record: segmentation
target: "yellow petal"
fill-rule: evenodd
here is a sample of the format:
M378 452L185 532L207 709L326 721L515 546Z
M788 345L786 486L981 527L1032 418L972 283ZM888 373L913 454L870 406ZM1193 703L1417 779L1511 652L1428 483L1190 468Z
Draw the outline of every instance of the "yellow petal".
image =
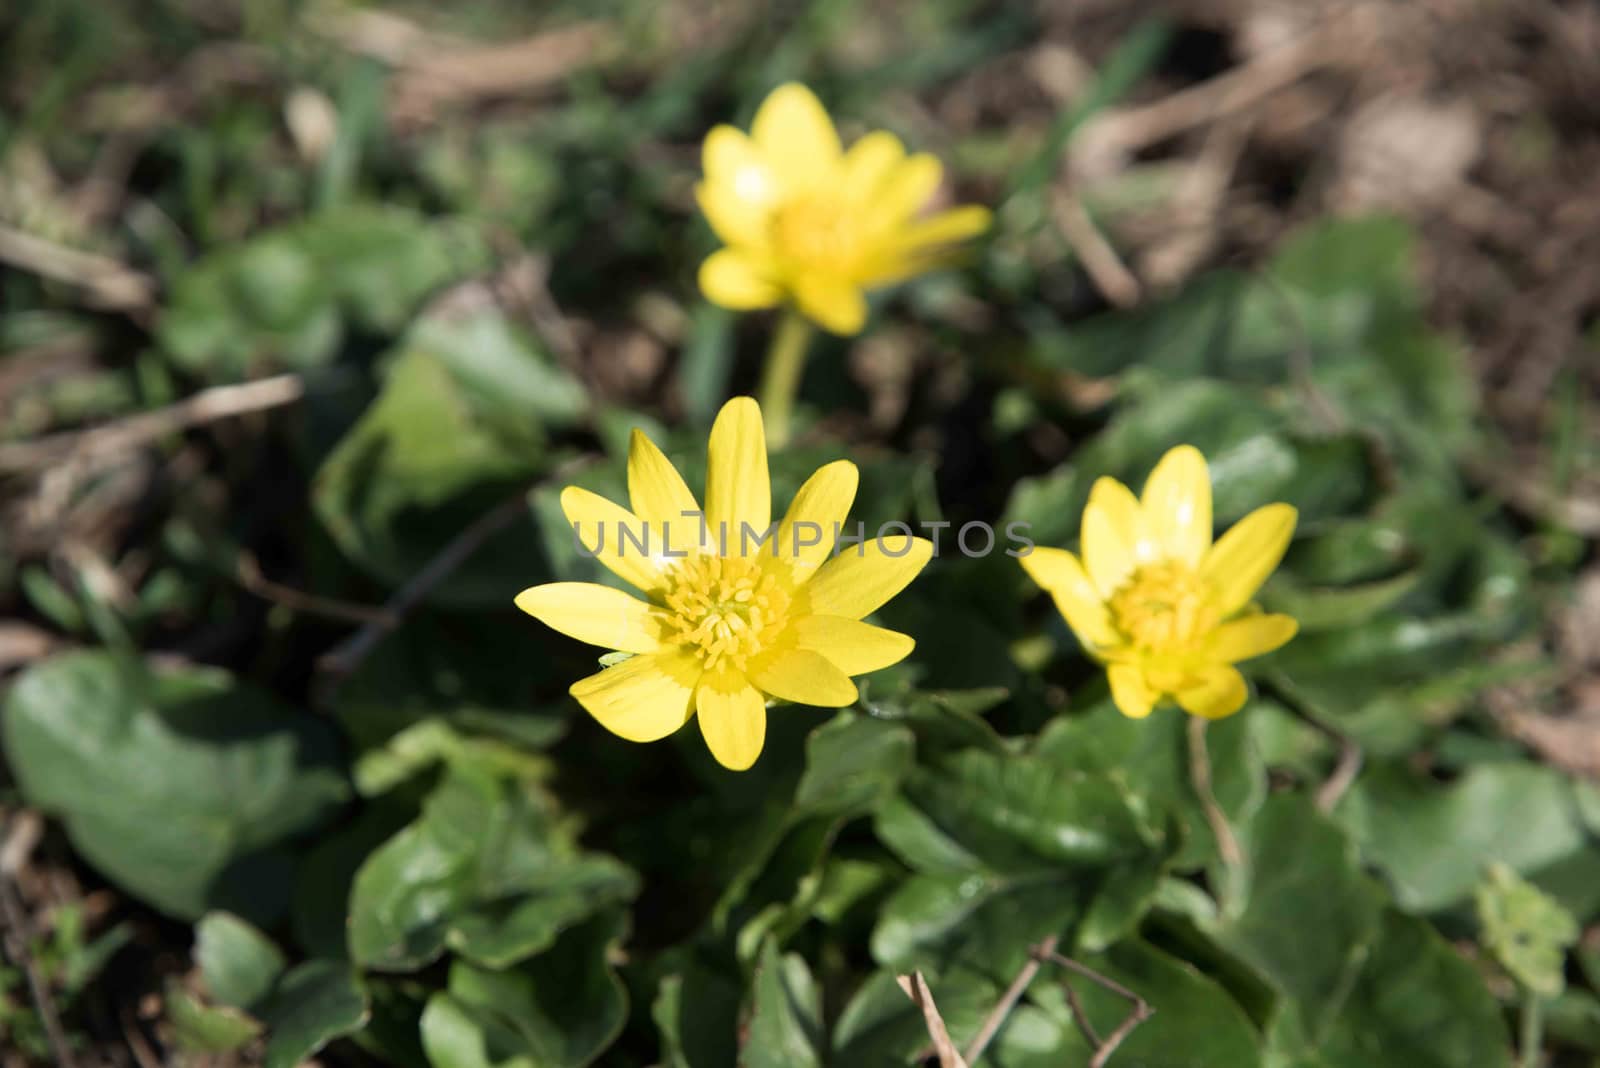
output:
M856 203L870 203L888 178L905 158L905 150L899 139L887 131L874 131L857 140L844 155L841 171L841 184L844 197Z
M935 549L931 541L897 534L841 546L837 555L825 563L802 589L809 597L810 612L859 619L874 611L900 592L926 565Z
M764 742L766 711L763 696L736 674L725 673L714 676L707 673L701 680L694 697L702 734L714 758L724 767L737 771L747 770L760 755Z
M910 222L898 233L887 238L881 247L862 261L855 274L862 285L872 288L897 283L920 274L941 269L959 262L962 253L951 246L983 233L992 221L990 211L978 206L963 206L921 220Z
M1242 707L1247 697L1247 686L1240 672L1229 666L1215 666L1204 671L1196 684L1178 691L1175 696L1180 706L1189 713L1209 719L1218 719L1235 713Z
M752 124L752 138L773 171L787 188L815 186L834 176L841 156L841 147L834 125L820 102L808 88L797 83L787 83L774 90L760 106Z
M1082 527L1082 549L1085 568L1103 597L1109 599L1135 568L1158 558L1160 545L1148 531L1137 500L1126 486L1111 477L1100 477L1094 485L1084 512Z
M867 315L867 303L860 286L851 280L808 270L794 280L794 294L801 311L809 318L830 332L840 336L852 336L863 328Z
M1141 669L1135 665L1123 663L1114 663L1108 667L1108 677L1114 703L1122 714L1130 718L1141 719L1148 716L1161 696L1159 692L1149 685Z
M1085 646L1090 649L1112 645L1118 640L1104 601L1076 556L1069 551L1048 547L1036 547L1018 559L1022 566L1040 587L1050 594L1063 617Z
M777 541L779 555L790 559L798 582L806 582L831 553L835 538L848 514L858 487L859 475L856 467L851 461L841 460L822 466L800 487L780 525Z
M703 145L702 156L703 170L708 183L725 188L740 199L764 205L773 204L779 197L778 185L761 150L743 132L732 126L724 124L715 127L709 132Z
M988 229L992 221L992 214L985 206L967 205L937 213L909 224L899 237L902 247L918 249L957 243L980 235Z
M729 246L760 252L769 248L770 222L773 208L740 198L727 186L704 182L696 185L694 193L697 202L715 234Z
M907 158L894 169L881 186L875 204L880 226L897 225L913 216L924 207L937 191L943 176L943 167L939 160L930 154L918 153Z
M662 611L620 590L592 583L561 582L541 585L524 590L514 599L517 607L554 629L575 639L608 649L634 653L650 653L659 650L665 619Z
M758 404L750 397L736 397L726 403L715 420L709 440L705 511L710 536L726 555L740 555L740 546L745 543L744 526L750 527L752 552L761 552L754 539L766 537L771 520L770 482L762 416Z
M858 696L856 686L842 670L822 654L808 649L789 649L767 654L752 660L748 680L767 694L792 702L823 707L843 707L854 703Z
M686 654L666 652L633 657L573 684L568 691L602 726L625 739L638 742L654 741L671 734L684 724L693 712L693 696L701 671L698 660Z
M1263 506L1246 516L1226 532L1207 553L1201 565L1201 577L1211 585L1221 615L1230 615L1246 605L1280 562L1293 534L1297 518L1297 510L1288 504L1276 503Z
M1150 475L1144 487L1141 503L1146 525L1160 543L1165 556L1198 567L1212 541L1212 497L1210 477L1204 458L1194 446L1180 445L1167 452Z
M765 243L768 220L781 194L780 182L757 147L744 133L730 126L720 125L708 133L703 150L705 181L696 186L696 197L713 228L722 239L730 244L760 247Z
M1227 663L1235 663L1268 653L1282 646L1294 637L1298 629L1298 622L1290 616L1279 614L1264 614L1248 616L1221 624L1208 638L1206 648L1208 657Z
M852 619L838 616L812 615L797 620L794 626L798 647L820 654L848 677L879 670L899 662L913 651L916 642L907 635Z
M627 471L630 503L635 514L663 532L662 553L677 554L701 546L702 519L698 516L699 505L678 471L655 444L637 428L631 435Z
M733 310L749 310L774 306L782 298L782 290L769 276L761 262L747 253L733 249L722 249L709 256L702 264L699 271L699 285L704 295L715 304Z
M648 524L628 510L588 490L575 486L564 488L560 498L562 509L585 553L596 558L612 572L644 592L653 593L664 584L661 530L651 530ZM681 549L675 542L671 548L676 552Z

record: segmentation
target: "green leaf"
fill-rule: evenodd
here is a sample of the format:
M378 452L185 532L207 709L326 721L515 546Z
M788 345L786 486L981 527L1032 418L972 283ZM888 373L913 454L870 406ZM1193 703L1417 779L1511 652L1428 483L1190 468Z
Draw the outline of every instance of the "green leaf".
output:
M1038 736L1033 753L1038 758L1060 768L1107 775L1121 782L1152 811L1151 819L1177 823L1183 842L1173 860L1174 867L1196 869L1216 858L1216 844L1191 780L1186 716L1173 709L1162 710L1146 720L1133 720L1121 714L1103 690L1082 712L1057 718ZM1255 726L1251 706L1236 715L1207 726L1206 743L1213 770L1212 794L1235 827L1245 825L1266 796L1266 775L1254 736Z
M634 872L610 857L581 852L549 802L538 794L461 765L452 765L426 802L422 816L369 856L356 875L350 902L349 942L352 958L363 966L388 971L410 971L434 960L447 946L488 967L505 967L547 948L563 930L606 906L631 898L638 888Z
M1159 843L1159 833L1147 823L1127 790L1108 776L1064 771L1036 758L999 756L970 750L955 754L936 769L920 769L908 779L902 799L885 806L878 819L879 836L904 860L918 870L967 872L979 867L998 872L1030 873L1063 867L1094 868L1145 855Z
M227 1053L241 1048L262 1033L262 1025L248 1014L232 1006L213 1006L205 1004L175 982L168 982L165 999L166 1018L173 1030L173 1039L180 1048L193 1053Z
M435 1068L490 1068L497 1063L491 1059L484 1029L469 1009L448 993L440 992L430 997L419 1024L423 1047L429 1062ZM504 1068L533 1068L525 1062L507 1060Z
M1386 909L1371 955L1325 1040L1313 1048L1302 1048L1290 1063L1299 1068L1510 1068L1509 1040L1501 1011L1475 968L1426 922Z
M284 954L274 943L252 925L227 912L209 912L196 925L194 957L211 997L222 1004L242 1009L254 1009L271 992L287 964Z
M1375 767L1364 776L1342 805L1339 814L1353 830L1365 858L1384 873L1401 907L1425 913L1440 910L1467 902L1489 863L1499 862L1530 876L1585 848L1587 840L1568 779L1552 769L1529 763L1476 764L1448 787L1396 767Z
M663 976L650 1012L660 1037L664 1068L712 1068L737 1062L737 1037L741 990L736 983L709 968L691 962Z
M1061 769L1041 759L964 750L931 767L917 770L907 781L900 796L879 807L874 823L879 838L916 872L884 905L871 942L876 960L901 970L947 971L957 963L992 977L1016 971L1032 944L1048 934L1066 935L1100 893L1128 893L1130 867L1149 871L1165 853L1163 837L1125 787L1108 775ZM1097 940L1136 921L1134 912L1107 912L1095 917L1093 935ZM1125 901L1148 899L1138 891Z
M426 353L441 362L474 409L511 440L527 432L530 414L547 427L574 426L585 414L589 402L582 385L529 336L501 314L479 313L458 317L432 316L421 319L406 336L405 349Z
M626 924L623 912L614 911L595 917L565 933L550 951L503 972L490 970L459 961L451 967L448 990L432 996L421 1020L423 1045L436 1068L470 1068L481 1065L518 1066L522 1068L580 1068L593 1062L618 1036L627 1017L628 995L607 958L623 937Z
M835 1054L830 1064L868 1068L905 1065L929 1046L927 1026L921 1009L899 988L893 971L881 970L873 973L853 995L838 1019L834 1036ZM974 1035L1000 993L1000 988L968 976L948 978L937 976L928 977L935 1001L953 1039L960 1044Z
M810 733L806 745L806 769L795 792L795 805L808 813L850 813L867 810L892 792L913 765L915 742L912 732L903 725L846 711Z
M920 969L964 976L969 970L990 980L1015 971L1026 961L1030 947L1047 936L1069 930L1086 909L1093 887L1086 879L1080 887L1058 874L1006 875L983 873L914 874L889 898L872 933L871 946L874 959L901 972Z
M370 1015L368 999L358 977L346 963L314 959L297 966L284 975L260 1013L269 1035L263 1062L265 1068L294 1068L309 1059L335 1038L353 1034L364 1027Z
M1557 998L1565 988L1564 962L1567 951L1577 942L1580 932L1578 922L1558 902L1524 880L1504 864L1490 864L1486 879L1476 888L1476 908L1485 946L1515 978L1538 997Z
M277 847L289 836L317 826L348 793L334 760L335 744L326 724L291 710L219 670L198 668L160 670L104 652L75 652L40 662L15 682L4 707L3 738L9 764L27 801L61 818L78 852L112 881L152 905L179 918L196 919L212 908L226 908L256 923L271 923L286 907L293 859Z
M386 334L397 332L425 296L444 283L481 267L487 260L484 244L467 231L434 223L399 208L348 205L222 249L193 264L177 278L157 331L162 347L181 368L215 379L237 380L274 366L303 370L327 363L335 356L348 327Z
M1354 846L1346 834L1301 796L1284 794L1267 801L1250 826L1247 841L1249 876L1243 904L1236 915L1225 915L1207 929L1214 940L1261 974L1283 997L1313 1045L1325 1034L1367 959L1378 932L1383 899L1377 887L1360 871Z
M311 502L327 531L346 556L379 579L397 585L411 577L466 528L511 496L537 469L539 451L527 443L508 443L483 419L441 358L425 349L410 348L391 362L382 392L316 472ZM504 604L538 572L527 560L526 546L533 538L528 522L491 536L436 592L436 597L461 605Z
M804 960L798 955L781 953L774 940L767 940L761 952L753 987L753 1001L743 1044L742 1068L823 1068L825 1047L822 1026L820 992Z
M1082 962L1143 998L1156 1011L1131 1032L1109 1062L1150 1068L1187 1068L1213 1065L1246 1068L1263 1064L1258 1034L1239 1004L1215 981L1190 964L1137 940L1122 943L1103 955L1086 957ZM1086 1065L1092 1050L1072 1017L1062 984L1070 983L1081 1000L1086 1015L1100 1036L1108 1035L1129 1015L1132 1003L1098 984L1057 971L1045 972L1030 987L1027 1001L998 1033L992 1063L1010 1068L1050 1068Z

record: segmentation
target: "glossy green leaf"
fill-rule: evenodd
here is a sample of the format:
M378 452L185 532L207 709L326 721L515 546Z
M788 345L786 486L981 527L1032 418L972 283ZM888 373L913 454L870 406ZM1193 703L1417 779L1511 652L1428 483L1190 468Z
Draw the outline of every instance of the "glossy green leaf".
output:
M899 988L893 971L883 970L872 973L848 1001L835 1026L833 1064L877 1068L913 1064L913 1057L931 1044L922 1010ZM927 977L941 1016L957 1044L971 1039L1000 994L1000 988L968 976L949 978L933 976Z
M314 509L333 540L350 559L380 579L397 586L416 573L464 529L510 497L536 472L540 452L527 438L539 424L526 421L522 442L507 441L477 412L444 361L425 348L407 348L390 365L382 392L317 471L312 493ZM531 532L524 522L489 539L435 594L460 604L504 604L538 574L526 558Z
M225 908L258 923L270 923L286 906L293 858L280 847L287 837L317 826L348 793L334 760L334 743L327 726L212 668L158 669L108 653L78 651L39 663L15 682L4 705L4 744L10 766L27 801L61 818L78 852L115 883L168 914L195 919L212 908Z
M1246 840L1248 875L1242 905L1208 925L1209 934L1222 946L1256 970L1280 994L1313 1045L1324 1036L1368 958L1379 931L1383 896L1361 869L1349 837L1302 796L1280 795L1267 802L1251 823Z
M283 952L269 939L252 925L227 912L209 912L196 924L194 956L207 989L214 1000L224 1005L247 1010L258 1006L274 987L288 964Z
M1106 774L1120 781L1155 812L1149 818L1175 821L1182 835L1182 845L1172 863L1181 868L1197 868L1216 856L1216 843L1192 784L1187 719L1177 708L1166 708L1141 721L1124 717L1107 697L1091 700L1081 712L1057 718L1040 733L1033 752L1040 759L1058 768ZM1209 725L1205 736L1212 769L1212 791L1223 811L1237 828L1246 823L1266 795L1266 775L1253 735L1255 728L1251 705L1239 714Z
M199 1054L232 1052L245 1046L263 1033L261 1023L242 1010L229 1006L215 1006L206 1004L176 983L170 983L164 1000L166 1019L172 1030L173 1040L182 1050Z
M612 912L597 916L566 932L550 951L507 970L490 970L459 961L451 967L448 990L432 996L421 1022L423 1045L436 1068L469 1068L476 1065L516 1066L520 1068L580 1068L593 1062L618 1036L627 1014L628 997L608 958L623 935L625 923L622 913Z
M946 971L958 964L994 977L1019 967L1030 946L1050 933L1066 937L1100 893L1117 893L1123 906L1145 897L1129 883L1129 869L1153 870L1165 852L1162 835L1125 787L1108 775L1061 769L1041 760L966 750L909 777L901 795L882 806L874 817L877 836L916 873L884 905L871 940L875 959L896 968ZM1101 911L1094 919L1093 940L1100 941L1136 922L1138 908Z
M368 999L358 976L346 963L313 959L294 968L283 976L270 998L262 1007L260 1014L269 1034L263 1060L264 1068L294 1068L309 1059L334 1039L355 1033L365 1025L370 1015Z
M1387 909L1370 956L1325 1039L1314 1046L1304 1046L1284 1061L1299 1068L1510 1068L1510 1040L1501 1011L1477 970L1426 922Z
M613 858L581 852L547 800L464 765L454 765L428 799L421 817L374 852L360 867L351 892L349 942L352 958L363 966L388 971L414 970L438 957L447 947L487 967L505 967L547 948L562 931L599 910L634 896L637 876Z
M1226 1065L1247 1068L1264 1064L1259 1036L1245 1012L1216 981L1184 961L1139 940L1130 940L1101 955L1086 957L1082 962L1143 998L1155 1012L1134 1029L1108 1062L1156 1068ZM1100 1036L1108 1035L1128 1017L1132 1003L1102 986L1049 965L1029 988L1028 1001L997 1035L995 1053L981 1063L1006 1068L1047 1068L1086 1065L1094 1050L1072 1017L1062 985L1069 982L1083 1003L1085 1014Z
M1422 912L1436 911L1467 902L1488 864L1499 862L1530 876L1588 846L1569 780L1552 769L1528 763L1498 763L1473 766L1457 781L1446 786L1396 767L1375 768L1363 777L1340 811L1360 844L1364 857L1383 873L1401 907Z
M915 741L912 732L903 725L846 712L815 730L807 739L806 770L796 790L795 805L811 813L846 813L867 809L894 790L913 764Z
M659 1035L664 1068L708 1068L736 1062L741 986L729 978L710 968L690 962L662 977L650 1013Z
M740 1065L747 1068L819 1068L825 1063L825 1041L823 1037L820 991L804 960L796 954L782 954L773 941L768 941L761 952L753 985L751 1012L744 1032L743 1049Z
M164 349L182 368L216 379L239 379L273 366L304 370L330 362L349 328L387 333L397 331L423 298L440 285L484 265L485 249L470 232L437 224L393 207L345 206L220 250L189 267L178 277L157 332Z

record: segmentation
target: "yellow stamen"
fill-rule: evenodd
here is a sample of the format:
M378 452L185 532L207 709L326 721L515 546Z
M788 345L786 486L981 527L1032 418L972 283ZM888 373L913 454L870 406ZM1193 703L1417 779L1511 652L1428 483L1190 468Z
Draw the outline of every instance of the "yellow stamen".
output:
M1219 624L1220 616L1205 584L1194 570L1181 562L1167 561L1138 568L1109 599L1113 623L1132 645L1149 652L1179 651L1187 648Z
M765 569L759 559L696 554L684 560L675 570L662 602L670 613L668 641L694 648L701 657L706 670L712 671L725 666L743 673L751 656L773 647L789 622L791 594L777 575Z
M861 228L859 220L853 218L833 199L814 194L799 196L780 205L771 216L769 233L772 246L779 256L799 267L839 273L848 270L857 258Z

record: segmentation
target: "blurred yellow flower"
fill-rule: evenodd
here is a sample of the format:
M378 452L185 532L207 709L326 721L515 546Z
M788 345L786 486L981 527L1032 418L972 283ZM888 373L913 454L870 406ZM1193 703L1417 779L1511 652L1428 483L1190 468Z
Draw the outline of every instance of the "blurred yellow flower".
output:
M630 741L648 742L670 735L696 715L708 748L721 764L736 771L751 767L764 746L767 697L823 707L848 707L859 696L851 677L897 664L915 647L911 637L861 621L907 586L929 561L934 547L928 540L897 535L866 540L835 550L835 541L857 491L856 465L843 459L823 466L802 485L780 524L772 525L768 463L761 409L743 396L725 404L711 430L703 512L677 470L643 433L633 431L627 473L631 510L576 486L564 489L561 506L581 542L605 567L644 593L645 600L597 583L561 582L532 587L516 597L518 607L564 634L592 644L634 655L574 684L569 691L605 728Z
M1211 484L1204 457L1187 444L1170 450L1149 476L1140 499L1116 479L1101 477L1092 488L1081 526L1082 563L1070 551L1039 547L1020 559L1026 571L1051 597L1087 651L1106 664L1113 699L1125 716L1142 718L1169 696L1191 714L1215 719L1237 712L1248 696L1245 681L1233 664L1277 649L1296 635L1298 624L1288 615L1262 613L1250 600L1281 560L1296 525L1297 510L1284 503L1269 504L1247 515L1213 544Z
M925 216L919 215L940 186L943 166L930 154L907 155L899 139L885 131L871 132L844 151L830 117L809 89L793 82L775 89L758 109L749 135L724 124L711 129L703 145L704 180L695 189L700 206L726 247L710 256L699 270L700 287L712 302L737 310L771 307L787 300L817 324L838 335L853 335L863 327L867 312L864 290L898 282L942 264L947 247L983 232L991 216L983 207L966 206Z

